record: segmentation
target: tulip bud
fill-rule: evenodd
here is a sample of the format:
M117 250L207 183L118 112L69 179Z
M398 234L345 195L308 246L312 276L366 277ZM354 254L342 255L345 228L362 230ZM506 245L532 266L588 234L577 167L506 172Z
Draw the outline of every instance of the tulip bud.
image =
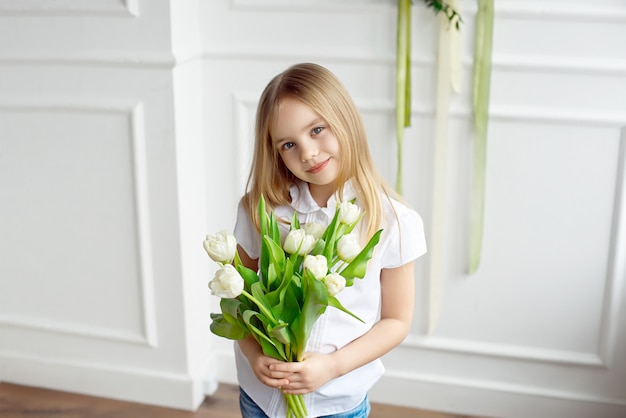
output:
M324 278L328 272L328 265L326 257L322 255L318 255L314 256L312 255L308 255L304 258L303 265L303 270L309 270L315 278L319 280Z
M340 202L339 209L339 219L340 223L349 225L353 224L359 220L361 213L361 209L356 205L348 201Z
M340 292L345 288L346 284L346 279L338 273L331 273L324 278L324 282L327 288L329 296L334 296Z
M216 272L214 279L210 281L208 286L211 290L211 293L221 298L227 298L231 299L240 295L244 288L244 280L237 270L230 264L226 264Z
M312 235L307 235L304 229L295 229L290 231L285 240L284 247L285 251L290 254L297 254L303 256L310 252L314 245L316 240Z
M345 262L350 262L360 253L361 249L356 237L352 234L342 236L337 243L337 252L341 260Z
M315 240L317 240L321 238L325 231L325 227L322 225L318 223L314 222L309 222L305 224L304 223L303 229L305 230L306 234L314 236Z
M203 243L204 248L212 260L221 263L229 263L234 259L237 248L237 244L235 236L224 230L212 236L207 236Z

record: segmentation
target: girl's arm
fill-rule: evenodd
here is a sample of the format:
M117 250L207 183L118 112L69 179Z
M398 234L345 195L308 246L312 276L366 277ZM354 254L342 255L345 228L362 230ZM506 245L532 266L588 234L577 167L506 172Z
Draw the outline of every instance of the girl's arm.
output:
M410 262L400 267L391 269L383 269L381 273L381 319L366 333L341 349L329 354L307 353L305 361L297 363L287 363L277 362L270 365L271 377L275 379L287 379L289 384L280 383L285 393L296 394L304 394L315 390L331 380L347 373L380 357L401 343L408 334L412 320L414 307L414 263Z
M250 364L253 371L258 379L263 383L269 386L276 387L280 387L288 383L288 380L283 377L276 378L272 376L269 367L271 364L278 363L279 361L264 355L259 344L250 334L245 338L238 341L239 346ZM245 266L250 269L256 271L258 267L258 259L251 259L242 247L238 245L238 251L240 259Z

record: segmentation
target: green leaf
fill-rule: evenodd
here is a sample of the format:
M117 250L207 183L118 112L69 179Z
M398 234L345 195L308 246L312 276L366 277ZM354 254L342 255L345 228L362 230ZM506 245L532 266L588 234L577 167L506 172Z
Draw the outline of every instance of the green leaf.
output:
M267 247L270 263L276 266L278 274L281 275L284 268L286 256L283 250L279 243L277 243L268 236L264 236L263 240Z
M273 212L270 215L270 227L269 234L271 238L274 242L280 246L281 239L280 235L280 231L278 225L278 223Z
M249 310L243 313L243 318L250 331L262 348L263 353L268 356L276 359L281 360L288 361L284 353L284 348L282 355L278 348L276 343L270 339L267 335L252 322L253 317L262 316L257 312Z
M242 302L237 299L223 298L220 301L220 309L226 320L235 325L238 323L237 319L241 314L241 308Z
M244 280L244 289L250 293L251 287L254 283L259 282L259 278L256 272L246 267L242 264L240 264L236 267L237 270Z
M281 279L280 286L276 289L266 294L267 299L272 307L275 314L276 314L277 318L281 318L281 312L283 308L283 301L285 289L290 285L293 277L293 271L290 259L286 259L285 267L283 276Z
M293 230L300 229L300 223L298 218L297 217L297 213L298 212L294 211L291 221L290 230Z
M304 299L304 304L301 312L294 320L291 327L295 340L295 350L297 357L297 361L302 361L306 343L315 322L325 311L328 305L328 293L325 285L320 281L315 279L310 273L306 272L302 278Z
M271 305L260 282L253 284L251 290L252 296L256 299L255 303L263 305L258 307L267 315L271 315L270 319L275 323L276 319ZM265 310L261 309L265 307Z
M337 237L337 231L339 223L339 208L337 208L335 212L334 216L332 220L321 238L325 243L323 254L328 260L332 260L332 257L335 250Z
M276 285L279 275L276 264L272 263L270 263L268 268L268 272L267 277L265 283L265 287L269 290L273 289Z
M292 338L288 329L288 323L283 322L268 330L271 337L279 341L283 344L291 344Z
M260 271L262 279L266 281L268 276L269 256L268 251L264 242L263 236L268 235L270 226L269 224L270 222L269 217L266 211L266 206L265 201L263 195L260 196L258 207L258 211L260 227L261 239L261 250L259 258Z
M278 319L291 324L300 313L302 309L300 302L303 299L297 295L301 293L301 289L295 284L295 280L291 280L290 285L281 292L281 299L279 312L276 312Z
M222 314L211 314L212 324L211 322L210 328L211 332L221 337L233 340L239 340L245 338L249 333L247 329L239 326L236 326L227 321Z
M367 263L371 258L373 254L374 248L379 242L382 229L375 233L363 249L339 274L346 278L347 283L346 284L348 287L348 281L351 285L353 278L363 278L366 272Z
M364 321L353 313L345 308L336 297L332 296L329 296L328 301L328 305L338 309L346 313L361 322L364 323Z
M320 255L324 253L325 245L325 241L321 238L317 240L311 252L312 255Z

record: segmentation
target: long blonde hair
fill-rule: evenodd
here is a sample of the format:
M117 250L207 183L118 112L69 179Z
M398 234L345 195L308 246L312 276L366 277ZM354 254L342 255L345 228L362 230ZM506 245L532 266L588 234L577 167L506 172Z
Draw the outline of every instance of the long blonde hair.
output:
M296 99L308 106L326 122L338 141L340 152L340 168L338 177L335 182L335 194L342 196L344 183L350 179L357 195L357 200L366 214L365 220L367 226L364 230L367 238L383 225L383 212L381 195L398 197L376 170L369 148L363 122L359 113L347 90L335 75L327 69L319 65L310 63L300 63L292 66L273 78L266 87L261 95L256 114L256 121L254 155L243 203L250 217L259 230L257 207L260 196L264 196L268 212L278 206L291 204L289 192L291 186L299 181L285 166L271 138L271 128L282 100L287 97Z

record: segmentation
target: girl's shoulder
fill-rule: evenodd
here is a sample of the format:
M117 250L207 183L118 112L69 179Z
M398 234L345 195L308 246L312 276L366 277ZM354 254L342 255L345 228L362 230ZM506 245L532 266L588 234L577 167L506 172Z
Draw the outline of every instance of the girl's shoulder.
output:
M383 251L383 267L390 268L398 267L423 255L427 251L425 234L423 220L417 211L406 204L390 197L383 197L383 209L384 213L383 228L383 232L384 240L386 244Z
M406 203L398 200L392 197L381 194L382 204L385 223L400 224L398 225L401 229L407 223L411 224L412 223L422 226L423 222L421 217L417 211Z

